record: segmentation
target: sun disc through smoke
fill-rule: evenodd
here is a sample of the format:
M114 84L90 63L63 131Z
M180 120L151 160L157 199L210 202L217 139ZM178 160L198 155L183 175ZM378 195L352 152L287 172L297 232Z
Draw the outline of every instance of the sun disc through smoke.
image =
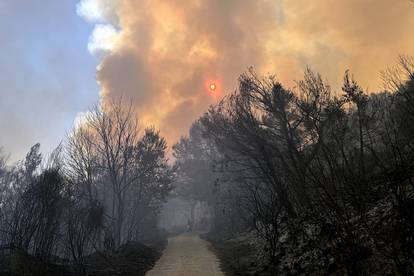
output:
M217 87L215 83L211 83L210 85L210 89L213 93L215 91Z

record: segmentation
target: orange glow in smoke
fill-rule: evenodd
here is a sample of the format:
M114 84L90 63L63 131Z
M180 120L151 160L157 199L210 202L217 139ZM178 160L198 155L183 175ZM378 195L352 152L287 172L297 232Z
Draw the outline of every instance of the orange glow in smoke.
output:
M214 78L209 77L211 78L205 78L204 81L204 90L214 101L219 100L223 97L222 86L221 82L219 79L212 77Z

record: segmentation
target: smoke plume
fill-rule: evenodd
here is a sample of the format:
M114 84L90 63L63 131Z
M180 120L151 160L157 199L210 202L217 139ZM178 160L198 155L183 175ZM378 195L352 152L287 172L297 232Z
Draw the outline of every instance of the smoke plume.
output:
M97 79L101 87L102 102L121 96L132 99L143 124L151 124L161 129L162 134L166 136L170 145L187 130L191 123L211 105L236 88L238 76L252 65L259 74L275 73L277 78L290 87L294 86L293 80L300 78L306 65L321 73L334 88L339 88L344 70L350 69L362 86L373 91L380 88L379 72L395 62L398 54L412 54L414 49L414 38L411 30L414 23L414 4L407 0L316 0L312 1L298 0L142 0L84 0L78 4L78 14L97 25L89 45L92 53L103 52L97 72ZM217 89L213 92L208 89L210 83L217 84Z

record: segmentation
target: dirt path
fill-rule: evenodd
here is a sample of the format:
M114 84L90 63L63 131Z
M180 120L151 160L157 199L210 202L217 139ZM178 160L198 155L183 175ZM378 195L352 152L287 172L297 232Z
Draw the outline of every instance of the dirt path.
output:
M169 239L168 245L159 261L156 264L153 269L146 274L148 276L224 276L224 273L220 270L217 257L208 248L208 242L201 239L197 234L188 233Z

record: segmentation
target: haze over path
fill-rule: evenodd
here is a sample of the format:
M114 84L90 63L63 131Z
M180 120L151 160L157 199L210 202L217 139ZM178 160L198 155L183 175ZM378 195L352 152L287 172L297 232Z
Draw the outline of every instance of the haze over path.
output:
M187 233L169 239L167 248L164 251L162 256L151 271L146 274L148 276L224 276L224 274L219 267L219 263L217 257L208 248L208 242L200 238L197 234L191 233Z

